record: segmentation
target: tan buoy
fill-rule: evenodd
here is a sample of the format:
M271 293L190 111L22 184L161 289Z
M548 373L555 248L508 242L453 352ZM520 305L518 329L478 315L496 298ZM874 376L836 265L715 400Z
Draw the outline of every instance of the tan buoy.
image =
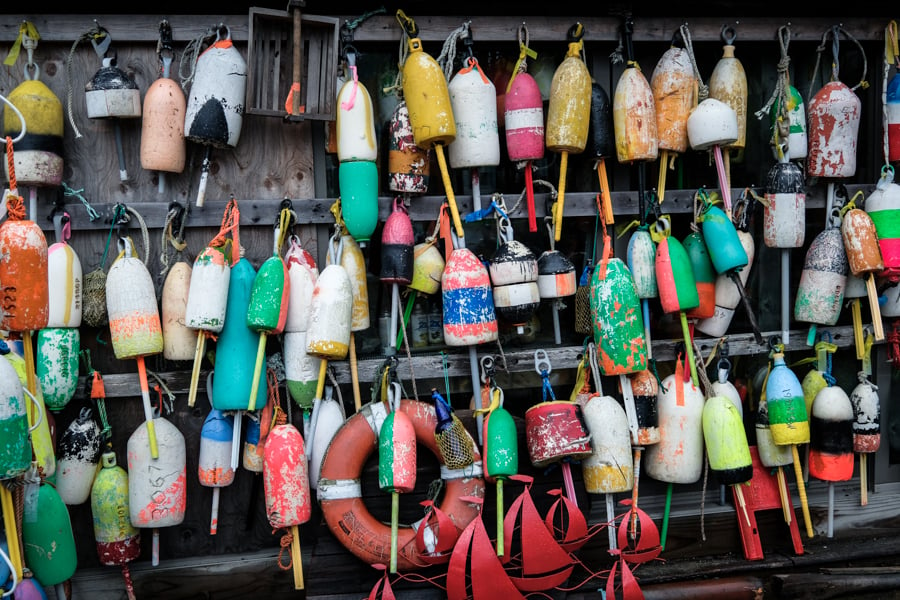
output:
M696 81L689 54L686 49L674 45L674 39L673 44L661 57L655 67L650 79L650 86L654 101L657 125L659 160L659 174L658 195L660 205L664 199L666 171L674 167L674 160L670 163L676 154L682 154L688 149L687 120L695 103L694 92Z
M181 173L185 167L186 145L184 137L186 98L181 88L170 76L170 69L174 56L171 27L166 19L160 22L157 52L160 62L161 76L149 86L144 97L140 153L140 159L142 168L159 172L158 193L165 193L165 172Z
M746 144L748 88L747 77L742 63L735 55L734 41L736 37L736 33L733 27L726 25L722 27L721 36L724 43L722 56L715 66L708 83L709 89L709 97L724 102L736 112L738 131L737 139L733 142L726 145L727 149L742 150Z
M182 361L191 360L194 356L197 332L185 325L185 317L192 270L191 266L187 261L179 260L170 268L163 286L161 300L161 310L162 330L164 342L163 355L167 360Z

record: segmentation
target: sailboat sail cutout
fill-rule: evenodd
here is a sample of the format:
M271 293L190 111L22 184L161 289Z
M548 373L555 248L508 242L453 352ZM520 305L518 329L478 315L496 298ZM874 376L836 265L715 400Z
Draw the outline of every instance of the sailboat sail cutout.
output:
M630 499L623 499L620 503L630 507L623 521L623 526L618 528L617 538L622 557L626 562L638 564L656 559L661 552L659 531L653 521L646 512L633 506ZM635 539L631 535L631 527L625 524L630 524L636 517Z
M420 559L430 565L444 564L450 561L452 551L456 545L459 538L459 531L450 516L430 500L426 500L419 503L428 508L426 516L419 522L416 533L415 542Z
M383 572L382 576L373 587L366 600L396 600L396 597L393 591L388 572L387 566L382 564L372 564L373 567Z
M534 478L528 476L517 475L510 478L525 483L524 489L511 505L504 519L504 544L510 551L501 558L508 576L519 590L529 592L546 590L560 585L569 577L575 566L575 562L568 552L561 547L544 523L534 504L529 491ZM520 551L513 556L512 550L515 546ZM513 539L516 534L518 543L514 546Z
M585 545L595 533L600 531L600 528L590 533L586 518L576 504L563 494L561 489L551 489L547 493L558 497L551 506L544 520L546 526L562 549L570 553L575 552Z
M606 591L606 598L609 600L644 600L644 596L633 574L623 553L622 553L618 561L614 563L607 580ZM617 588L616 581L617 567L621 564L621 571L620 575L621 585L621 594L616 594ZM614 550L613 553L619 553L619 550Z
M524 600L524 598L505 571L495 552L481 518L475 518L463 530L452 552L447 573L447 600L496 600L500 598L512 600ZM466 497L466 501L482 505L482 498Z

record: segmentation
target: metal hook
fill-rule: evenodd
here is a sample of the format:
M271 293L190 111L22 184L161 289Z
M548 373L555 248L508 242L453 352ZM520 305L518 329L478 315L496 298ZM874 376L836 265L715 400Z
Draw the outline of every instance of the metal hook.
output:
M481 382L487 384L489 381L493 384L495 372L495 363L492 356L487 355L482 357L480 361L481 367Z
M545 350L541 349L537 349L534 353L534 357L535 371L543 377L546 373L548 376L552 369L549 359Z
M721 33L721 38L726 45L733 45L736 38L736 31L733 26L726 24L722 26Z

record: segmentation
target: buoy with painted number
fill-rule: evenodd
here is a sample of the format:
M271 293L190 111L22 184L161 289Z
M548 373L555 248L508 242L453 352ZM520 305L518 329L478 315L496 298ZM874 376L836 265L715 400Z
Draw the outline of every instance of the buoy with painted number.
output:
M186 325L186 315L192 272L191 264L183 260L178 260L170 267L164 282L160 301L163 342L163 357L168 360L179 361L186 361L194 358L198 332Z
M94 536L99 562L106 566L121 566L130 600L133 600L132 584L128 564L140 556L140 531L132 525L130 518L129 501L128 474L123 468L117 465L115 452L108 450L101 457L101 468L94 479L90 497Z
M17 332L35 331L46 327L49 319L49 289L48 244L43 232L34 221L25 219L25 209L21 198L9 196L7 204L9 216L0 226L0 289L3 295L3 309L0 315L0 329Z
M74 396L78 383L80 348L80 330L76 328L57 328L40 329L37 334L35 371L40 385L46 407L52 411L62 410Z
M56 327L75 328L80 327L82 319L83 274L80 259L68 241L69 217L65 213L62 217L63 226L58 230L58 241L48 246L48 318L47 327Z
M89 407L82 407L77 418L70 423L60 438L58 446L56 489L64 503L68 505L78 505L87 501L90 496L92 484L100 462L101 431Z

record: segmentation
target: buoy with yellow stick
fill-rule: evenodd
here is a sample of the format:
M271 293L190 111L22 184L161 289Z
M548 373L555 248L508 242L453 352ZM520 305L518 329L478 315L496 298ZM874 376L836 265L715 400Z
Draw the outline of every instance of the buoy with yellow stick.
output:
M444 146L453 142L456 137L456 128L446 80L440 66L435 59L424 51L416 24L399 8L395 16L409 39L408 43L409 53L402 67L402 80L403 94L406 101L416 146L426 150L434 149L441 173L455 230L458 238L464 238L464 232L450 178L446 159L444 153Z
M557 68L553 76L547 113L546 138L546 149L560 154L558 196L553 217L554 225L554 241L560 241L562 230L568 160L569 154L577 154L583 152L586 146L590 121L591 101L592 94L590 74L582 57L583 47L584 26L579 21L569 28L567 35L568 48L565 59Z
M870 381L871 371L871 350L873 337L867 329L865 337L865 346L862 364L862 368L858 374L858 383L851 392L850 397L854 412L853 431L853 450L859 454L860 488L860 505L865 507L868 503L868 455L877 452L881 445L880 422L881 410L877 387Z

